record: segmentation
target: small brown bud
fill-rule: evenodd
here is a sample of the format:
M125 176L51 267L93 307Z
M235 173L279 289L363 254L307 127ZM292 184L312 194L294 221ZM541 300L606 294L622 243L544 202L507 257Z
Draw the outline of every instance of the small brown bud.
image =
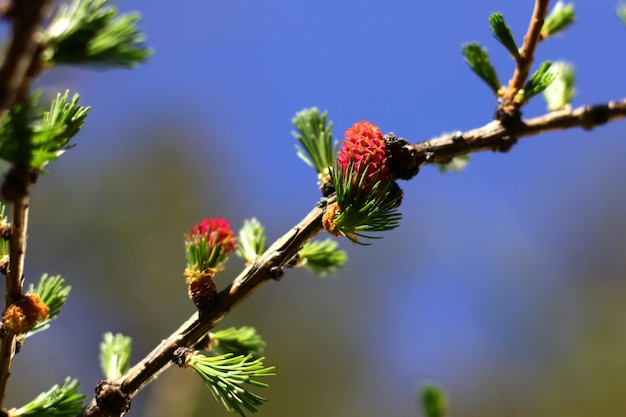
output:
M203 310L209 307L217 295L216 286L212 278L217 271L212 269L206 272L189 270L184 273L187 277L186 281L189 286L188 291L189 296L199 310Z
M3 315L3 322L5 327L10 333L17 334L22 334L27 332L34 326L37 321L46 320L49 316L49 309L37 295L33 294L27 294L12 304L7 307Z
M417 151L404 139L396 137L392 132L384 136L386 144L386 149L389 154L388 166L393 177L399 179L408 180L414 177L419 172L419 162L417 156Z
M174 352L172 356L172 362L182 368L187 368L188 364L191 354L193 354L193 350L187 347L178 347Z
M330 234L334 236L341 236L341 233L337 230L337 226L335 222L335 218L341 211L341 210L337 203L333 203L328 206L327 207L326 211L323 216L322 221L323 226L326 231Z
M4 221L0 221L0 238L6 240L7 242L10 238L12 228L12 224L8 222Z
M15 167L8 171L5 175L4 183L2 185L0 189L0 193L6 202L14 202L23 197L28 195L28 190L30 182L29 175L23 171L19 170Z
M123 392L118 384L107 381L99 381L95 388L95 399L98 406L103 413L108 416L120 416L125 414L130 409L131 403L131 396Z

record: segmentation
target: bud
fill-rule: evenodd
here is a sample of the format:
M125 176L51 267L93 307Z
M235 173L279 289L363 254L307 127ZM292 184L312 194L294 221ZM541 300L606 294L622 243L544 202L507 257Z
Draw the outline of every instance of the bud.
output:
M8 306L3 314L2 320L6 330L14 334L22 334L26 333L39 321L46 320L49 316L49 308L36 294L27 294L12 304Z
M230 228L228 221L223 218L216 218L214 219L206 218L195 226L191 228L191 233L185 235L187 254L188 268L196 269L202 271L213 269L219 269L234 250L236 246L236 242L233 231Z
M189 297L196 305L201 310L209 306L217 293L213 277L222 268L225 262L235 249L236 245L234 234L228 222L222 218L206 218L191 229L191 233L185 235L187 262L187 267L185 271L186 281L189 286Z

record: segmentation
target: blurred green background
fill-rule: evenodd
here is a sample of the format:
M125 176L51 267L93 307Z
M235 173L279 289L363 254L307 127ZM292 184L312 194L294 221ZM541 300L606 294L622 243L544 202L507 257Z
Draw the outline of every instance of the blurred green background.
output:
M52 329L29 340L15 362L7 404L16 407L69 375L80 379L88 396L99 378L98 345L104 331L122 332L134 338L133 363L140 359L194 311L186 296L183 233L204 216L225 216L237 229L245 218L256 216L266 226L269 240L285 233L318 201L315 173L296 158L289 119L300 109L314 105L329 110L337 139L355 121L367 119L415 143L448 131L478 127L490 121L496 104L486 87L468 70L458 50L463 42L478 40L489 48L503 82L512 74L512 64L490 35L487 19L492 11L501 11L521 41L534 3L389 1L250 2L237 1L170 4L142 1L120 2L122 10L142 10L143 26L156 53L150 63L133 71L97 72L63 69L42 79L42 87L61 90L70 85L93 110L75 148L54 163L33 189L26 275L33 282L43 273L62 274L73 288L69 302ZM404 187L402 226L367 248L341 242L350 255L348 269L323 280L302 271L289 271L283 281L269 283L225 319L222 327L254 325L267 341L266 363L278 367L258 415L280 417L421 416L416 394L422 381L436 381L449 391L454 416L626 416L626 256L626 201L622 190L626 175L623 121L590 131L566 131L523 140L508 154L477 154L463 174L441 175L431 166ZM568 59L578 67L578 92L574 106L622 97L624 54L617 46L626 42L625 30L614 16L615 2L576 4L579 20L565 36L540 46L538 59ZM227 416L195 374L173 367L135 399L129 416ZM216 280L223 287L241 270L242 262L233 258ZM526 110L527 117L545 112L538 99Z

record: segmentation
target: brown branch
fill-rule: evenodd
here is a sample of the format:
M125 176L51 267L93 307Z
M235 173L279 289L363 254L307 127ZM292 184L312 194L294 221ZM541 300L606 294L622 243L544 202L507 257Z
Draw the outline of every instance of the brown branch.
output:
M13 22L12 36L7 48L5 59L0 68L0 115L17 102L25 103L28 98L31 78L28 73L37 50L36 31L48 7L49 0L14 0L3 14ZM10 249L9 266L7 273L5 309L20 299L23 288L23 270L26 247L29 203L29 188L32 179L28 167L14 166L7 176L2 188L2 193L6 200L13 203L11 234L9 244ZM16 350L16 335L9 331L4 336L0 345L0 408L3 404L13 358Z
M133 397L146 385L152 381L171 364L172 355L178 347L192 347L197 343L210 331L234 308L264 284L280 275L281 271L299 251L305 243L323 230L322 221L326 206L313 209L299 224L280 238L253 264L247 267L233 282L228 288L220 292L216 301L209 310L192 316L177 330L123 376L117 380L99 384L109 385L109 389L100 389L101 393L116 390L125 400L114 404L129 404ZM418 164L422 166L430 163L447 161L458 155L487 150L501 150L515 142L514 138L530 136L554 130L582 127L586 129L614 120L626 117L626 99L602 105L581 107L571 111L552 112L540 117L527 120L514 129L507 129L497 120L480 128L461 133L441 137L406 147L413 159L408 159L402 162L412 165ZM82 417L120 416L123 410L113 406L97 394L83 412Z
M546 132L577 127L589 129L626 116L626 98L598 105L584 106L571 110L567 109L548 113L542 116L523 121L519 124L507 128L499 121L494 121L482 127L462 133L447 135L414 145L408 147L415 159L412 163L421 166L431 163L444 163L456 156L488 150L495 151L507 151L519 138L531 136Z
M7 273L5 310L12 304L21 298L23 286L23 270L27 236L29 202L28 183L25 183L25 194L13 202L13 220L11 235L9 243L10 254L9 257L9 267ZM7 385L13 358L16 351L16 347L17 335L12 333L8 332L2 340L0 347L0 407L1 407L5 397Z
M519 90L523 88L529 74L534 58L534 52L539 41L541 32L547 12L549 0L536 0L533 12L526 35L525 34L523 45L520 49L520 55L517 61L516 68L507 88L502 106L505 113L512 115L516 113L519 109L519 103L515 103L515 97Z
M25 79L28 79L27 73L37 52L36 32L50 2L49 0L13 0L3 14L13 21L13 32L6 51L4 61L0 69L0 114L12 106Z

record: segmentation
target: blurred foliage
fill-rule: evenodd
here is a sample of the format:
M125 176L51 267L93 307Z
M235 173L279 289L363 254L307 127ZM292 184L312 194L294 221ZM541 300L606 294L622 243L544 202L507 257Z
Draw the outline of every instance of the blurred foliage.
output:
M74 0L68 3L61 4L43 35L47 47L43 55L48 65L57 64L89 65L101 68L122 67L131 68L144 61L152 55L152 50L145 45L145 36L137 26L141 17L137 12L118 15L119 10L105 0Z
M420 392L421 402L426 417L444 417L447 413L448 407L448 399L444 390L440 387L431 383L427 383L422 385Z
M104 375L106 379L111 380L118 379L130 369L130 357L132 349L132 339L120 333L115 334L108 332L103 335L103 340L100 345L100 364Z

